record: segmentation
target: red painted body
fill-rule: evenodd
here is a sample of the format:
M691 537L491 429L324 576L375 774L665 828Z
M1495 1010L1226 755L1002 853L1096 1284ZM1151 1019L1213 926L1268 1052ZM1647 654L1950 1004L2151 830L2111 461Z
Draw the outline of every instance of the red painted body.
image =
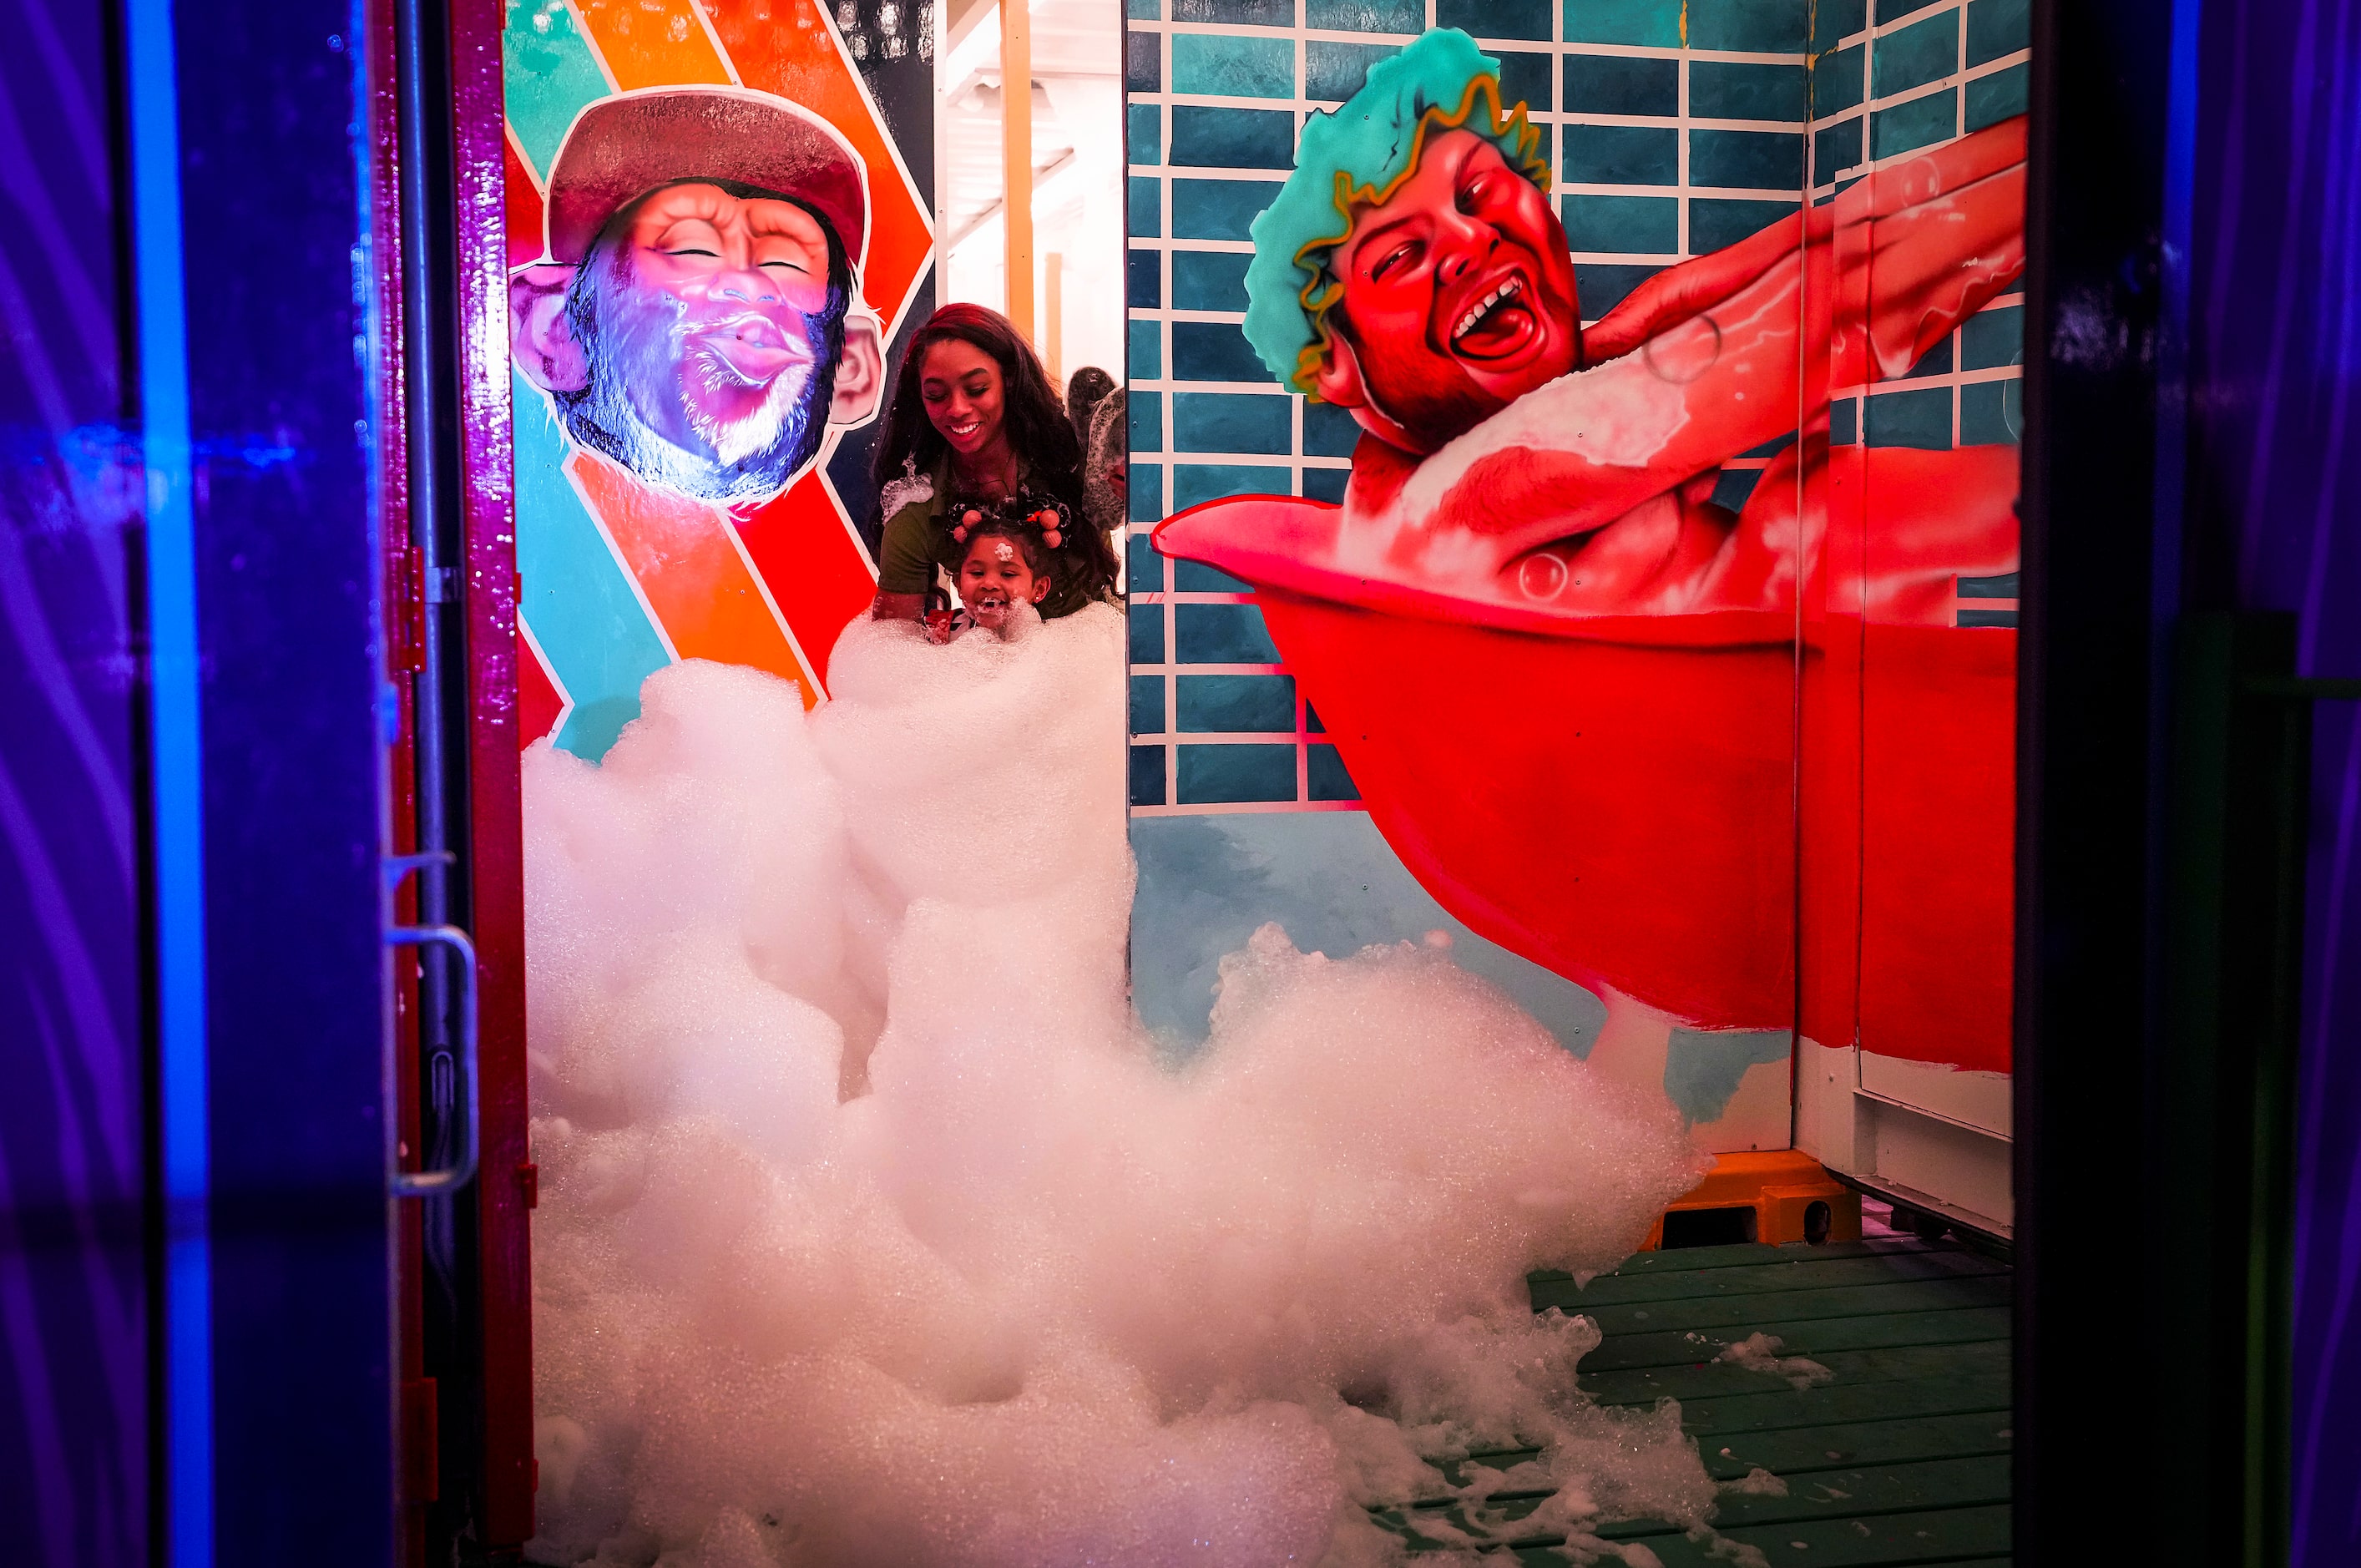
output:
M1426 436L1367 409L1344 507L1268 496L1210 502L1162 523L1156 545L1254 584L1279 651L1325 721L1378 828L1422 884L1475 930L1583 985L1619 992L1700 1028L1795 1028L1817 1042L1987 1070L2008 1067L2015 630L1962 624L1958 581L2017 570L2015 447L1830 444L1830 398L1902 378L2022 272L2025 124L2014 119L1878 170L1834 199L1657 275L1584 334L1581 369L1521 389L1471 427ZM1737 514L1712 502L1724 466L1785 435ZM1422 343L1359 342L1356 362L1433 353Z
M1826 493L1826 529L1799 530L1795 449L1768 469L1734 529L1737 536L1810 542L1802 620L1779 572L1759 607L1661 615L1568 615L1421 590L1316 566L1343 521L1340 509L1293 498L1235 498L1181 512L1157 530L1157 547L1253 582L1277 647L1327 726L1378 828L1421 883L1474 930L1582 985L1616 990L1701 1027L1801 1028L1827 1044L1861 1038L1880 1053L2004 1071L2008 1042L2015 630L1954 627L1952 577L2015 569L2015 449L1829 449L1816 431L1809 496ZM1806 706L1806 745L1797 751L1799 690Z

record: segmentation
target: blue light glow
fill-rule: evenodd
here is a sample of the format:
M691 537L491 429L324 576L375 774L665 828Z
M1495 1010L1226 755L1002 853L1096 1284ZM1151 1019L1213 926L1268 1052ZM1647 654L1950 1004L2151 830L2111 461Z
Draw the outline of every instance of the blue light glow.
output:
M161 1133L165 1212L165 1431L167 1561L175 1568L211 1568L214 1559L210 1253L206 1214L208 1183L204 916L197 592L191 479L192 444L174 30L171 0L126 0L134 233L147 494L147 544Z

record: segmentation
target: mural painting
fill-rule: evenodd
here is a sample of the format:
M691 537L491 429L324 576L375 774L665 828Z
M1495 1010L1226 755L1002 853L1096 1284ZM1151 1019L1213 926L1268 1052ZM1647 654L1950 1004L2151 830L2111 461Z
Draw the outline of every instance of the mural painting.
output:
M514 356L529 379L550 397L574 445L598 453L642 482L711 503L766 502L809 467L829 427L862 424L875 413L883 381L883 345L875 316L854 305L855 281L846 237L866 238L866 181L856 154L823 124L785 101L743 91L670 87L599 99L578 115L552 168L544 194L551 259L512 275L511 317Z
M511 324L515 388L523 736L598 758L635 713L645 675L681 658L745 664L792 681L817 704L837 634L874 594L873 543L861 534L874 504L862 470L894 334L931 300L932 236L919 179L931 167L933 16L924 6L752 3L539 4L512 6L506 42Z
M1261 177L1235 282L1220 300L1181 299L1184 168L1172 168L1171 306L1219 303L1253 351L1225 379L1263 373L1301 399L1299 495L1255 494L1248 469L1210 499L1175 491L1152 536L1178 591L1193 572L1240 589L1386 850L1463 927L1601 999L1605 1018L1570 1046L1653 1034L1618 1070L1680 1091L1682 1043L1756 1037L1799 1027L1807 1051L1860 1045L1882 1060L1989 1079L2007 1069L2015 612L2016 451L1975 421L1976 400L2004 387L1945 388L1940 439L1893 439L1893 384L1950 370L1955 338L2015 323L2007 303L2023 267L2025 120L1996 93L2010 68L1988 4L1888 30L1828 17L1806 51L1803 19L1719 17L1653 32L1641 7L1540 18L1540 32L1658 49L1549 57L1443 27L1384 50L1306 29L1304 96L1325 52L1358 51L1301 117L1283 178ZM1686 190L1730 182L1730 145L1806 147L1757 126L1778 115L1837 122L1813 135L1810 203L1621 195L1656 82L1701 129L1657 179ZM1168 26L1170 165L1191 162L1198 32ZM1706 1128L1712 1147L1785 1146L1784 1092L1747 1127ZM1916 136L1876 103L1934 80L1942 120ZM1667 266L1576 262L1570 225L1588 249L1686 251ZM1150 791L1134 836L1147 846L1189 802ZM1604 219L1680 214L1655 239L1619 244ZM1171 429L1135 442L1181 464L1193 442L1176 406ZM1156 857L1143 847L1143 907L1159 903ZM1552 133L1575 191L1554 203ZM1166 310L1176 352L1202 330ZM1683 1110L1706 1124L1730 1107L1694 1098ZM1935 60L1910 77L1905 45Z

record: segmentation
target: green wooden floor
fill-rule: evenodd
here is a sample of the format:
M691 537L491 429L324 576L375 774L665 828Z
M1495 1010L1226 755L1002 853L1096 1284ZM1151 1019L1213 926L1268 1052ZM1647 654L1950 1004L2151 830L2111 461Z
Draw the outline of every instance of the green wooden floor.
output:
M2009 1558L2010 1351L2008 1266L1957 1244L1884 1238L1815 1247L1744 1245L1642 1254L1582 1289L1563 1274L1532 1277L1533 1306L1588 1314L1599 1323L1605 1342L1584 1360L1583 1385L1605 1405L1647 1405L1666 1395L1680 1400L1683 1423L1716 1479L1738 1479L1758 1465L1785 1480L1786 1496L1724 1495L1714 1523L1729 1538L1760 1549L1775 1568L1879 1568L1891 1564L2004 1564ZM1834 1372L1833 1378L1799 1390L1783 1377L1711 1359L1722 1345L1758 1331L1780 1337L1782 1356L1806 1356ZM1604 1528L1605 1539L1642 1541L1668 1568L1728 1564L1671 1527L1640 1522ZM1557 1565L1556 1537L1514 1541L1521 1561ZM1505 1468L1532 1451L1475 1458ZM1400 1526L1405 1511L1385 1510L1378 1520Z

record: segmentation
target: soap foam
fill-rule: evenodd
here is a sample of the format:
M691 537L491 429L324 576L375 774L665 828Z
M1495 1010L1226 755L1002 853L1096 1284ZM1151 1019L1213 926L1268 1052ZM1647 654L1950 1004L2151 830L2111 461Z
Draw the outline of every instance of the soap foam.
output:
M1648 1516L1701 1529L1716 1495L1672 1409L1605 1410L1576 1392L1576 1362L1598 1342L1589 1320L1530 1310L1527 1270L1610 1268L1701 1168L1671 1109L1601 1079L1440 948L1400 944L1338 959L1300 952L1272 926L1224 962L1209 1045L1186 1063L1163 1063L1127 1006L1122 620L1096 609L935 647L901 624L856 623L833 654L834 701L807 718L792 686L753 671L689 662L649 678L642 713L598 767L538 745L524 759L534 1155L543 1171L534 1246L541 1562L721 1568L818 1564L1380 1563L1401 1555L1369 1508L1456 1496L1460 1523L1420 1526L1470 1554L1542 1529L1564 1529L1581 1560L1620 1552L1589 1532L1608 1518ZM1542 1456L1452 1486L1432 1462L1523 1443ZM1501 1489L1552 1495L1513 1527L1487 1500Z

